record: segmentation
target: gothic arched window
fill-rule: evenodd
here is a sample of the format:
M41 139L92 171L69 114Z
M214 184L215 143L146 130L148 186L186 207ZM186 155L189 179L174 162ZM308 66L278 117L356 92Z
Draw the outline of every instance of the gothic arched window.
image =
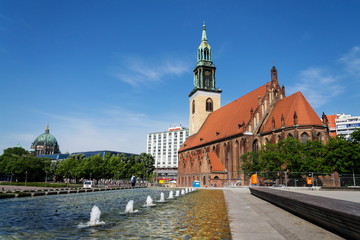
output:
M257 152L259 149L258 141L259 140L255 139L252 146L252 150L253 152Z
M210 49L206 48L204 50L204 58L205 60L209 60L209 50Z
M299 140L303 143L307 142L309 139L309 135L308 134L304 132L304 133L301 134L301 140Z
M213 102L211 98L208 98L206 101L206 111L208 111L212 112L213 110Z

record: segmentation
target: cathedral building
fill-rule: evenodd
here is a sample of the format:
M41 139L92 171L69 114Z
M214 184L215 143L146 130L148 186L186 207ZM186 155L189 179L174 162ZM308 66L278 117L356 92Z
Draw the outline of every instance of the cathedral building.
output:
M38 136L34 141L31 146L32 151L33 151L35 156L41 155L52 154L57 154L61 153L59 147L58 143L55 137L52 135L50 133L49 127L47 126L44 133Z
M179 159L177 186L192 186L194 181L200 181L202 187L213 186L223 186L223 184L239 183L243 185L248 185L248 180L244 179L244 175L241 171L241 161L240 156L245 153L259 150L267 143L276 143L281 140L289 137L293 137L301 141L318 140L325 142L329 139L327 120L324 113L321 120L301 92L297 92L287 97L285 93L285 87L279 85L277 68L273 67L270 71L270 81L221 108L220 98L222 91L216 87L215 74L216 69L211 56L211 49L206 36L206 29L203 25L201 44L198 49L196 66L194 70L194 89L189 93L190 111L190 135L178 151Z

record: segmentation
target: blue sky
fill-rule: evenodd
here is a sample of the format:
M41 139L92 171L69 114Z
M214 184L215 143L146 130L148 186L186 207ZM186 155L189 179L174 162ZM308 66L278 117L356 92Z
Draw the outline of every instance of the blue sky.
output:
M217 70L216 76L217 86L222 89L222 106L270 81L270 69L275 64L279 73L279 83L285 86L288 95L301 90L320 117L323 111L327 114L344 113L359 116L360 90L360 1L354 0L343 1L329 0L220 1L118 0L97 1L87 0L70 1L26 0L0 0L0 151L19 144L27 150L35 138L45 131L45 127L49 123L50 131L57 139L62 152L110 150L137 153L146 152L146 134L161 131L178 124L188 126L188 95L193 87L193 69L196 63L196 52L201 40L202 23L206 21L208 41L212 47L213 60Z

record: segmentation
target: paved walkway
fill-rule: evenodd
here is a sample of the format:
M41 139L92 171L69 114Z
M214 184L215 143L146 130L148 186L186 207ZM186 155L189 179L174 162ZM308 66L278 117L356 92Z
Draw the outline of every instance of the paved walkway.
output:
M3 191L14 190L20 191L29 190L41 190L50 189L46 187L41 187L27 186L23 186L7 185L0 185L0 191L5 190Z
M292 239L290 240L307 239L324 239L328 240L337 239L344 239L336 235L294 215L263 200L256 197L251 194L248 188L225 188L224 191L228 212L229 221L233 240L243 240L241 239L251 240Z

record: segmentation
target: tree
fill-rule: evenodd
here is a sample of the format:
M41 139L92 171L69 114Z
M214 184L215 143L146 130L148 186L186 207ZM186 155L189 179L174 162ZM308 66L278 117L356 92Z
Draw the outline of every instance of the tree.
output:
M331 138L325 147L326 149L325 164L329 167L331 172L350 173L355 166L355 161L357 157L358 160L358 149L355 148L356 145L352 144L352 143L341 136L337 136L336 138Z
M350 139L351 139L353 143L358 144L360 144L360 128L357 128L355 131L350 134Z
M14 147L12 148L8 148L4 150L3 156L7 156L14 155L18 156L27 155L30 153L23 148L21 147Z
M56 174L58 179L69 178L70 176L74 176L78 174L80 171L79 167L81 163L81 161L86 157L82 154L74 154L76 155L71 155L67 158L63 160L60 161L58 165L56 170Z
M241 169L246 173L252 173L257 172L263 170L262 166L261 168L259 153L257 152L249 152L244 154L240 157L242 161Z
M348 141L344 137L340 136L331 139L324 145L319 141L309 141L303 143L294 138L288 138L281 141L276 144L266 144L261 151L247 153L241 156L242 162L241 169L245 172L273 172L284 171L297 173L300 177L302 173L309 172L314 172L331 173L335 172L344 173L349 173L353 171L360 172L360 145L358 140L360 137L360 131L356 130L352 136L352 140Z
M149 177L153 172L155 168L154 165L155 161L152 155L151 154L141 153L139 157L141 162L143 163L144 172L143 178L148 179Z
M260 153L261 163L261 170L264 171L274 172L277 171L282 171L284 166L285 159L284 156L280 150L279 152L279 147L277 144L273 144L267 143L263 148Z
M316 141L307 141L304 145L304 160L302 164L301 172L316 172L331 173L332 171L331 167L327 165L325 160L326 156L326 150L324 145L318 140L314 140Z
M44 181L46 174L46 169L51 165L51 160L46 158L38 158L34 156L24 149L20 147L16 147L12 148L4 149L4 154L0 156L0 174L7 175L11 175L13 179L17 179L20 181L25 181L25 179L29 181Z
M121 179L126 178L128 169L127 156L124 154L119 154L117 155L113 155L108 159L107 159L105 165L106 163L107 174L106 172L107 178Z

